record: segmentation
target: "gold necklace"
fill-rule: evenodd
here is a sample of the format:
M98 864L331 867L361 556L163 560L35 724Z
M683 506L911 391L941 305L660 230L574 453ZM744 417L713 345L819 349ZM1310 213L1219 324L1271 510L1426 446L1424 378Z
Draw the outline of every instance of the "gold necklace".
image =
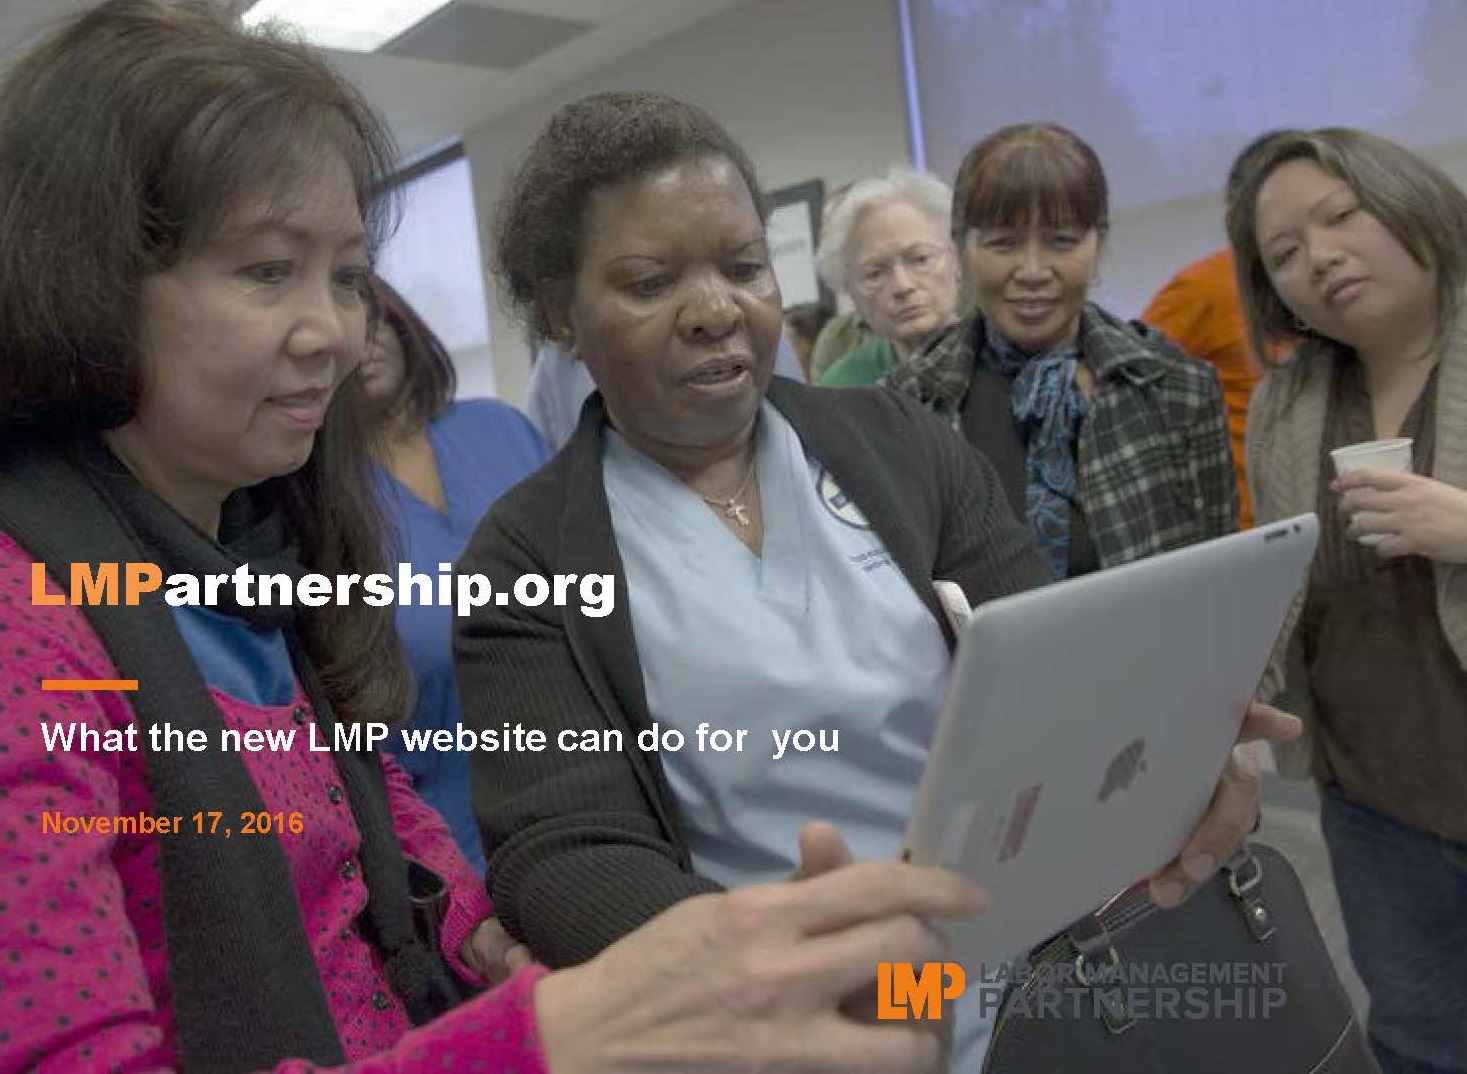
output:
M741 502L750 485L756 469L757 455L750 463L748 471L739 490L727 499L715 499L700 495L701 499L709 506L722 513L725 518L731 519L741 527L747 527L750 523L748 508Z

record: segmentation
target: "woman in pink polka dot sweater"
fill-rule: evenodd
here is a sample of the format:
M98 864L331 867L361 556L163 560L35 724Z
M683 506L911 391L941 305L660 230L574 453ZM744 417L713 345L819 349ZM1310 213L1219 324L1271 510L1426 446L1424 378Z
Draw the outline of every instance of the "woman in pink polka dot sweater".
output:
M370 749L311 749L344 724L399 719L409 702L389 611L355 603L301 609L257 604L226 581L211 606L172 606L155 593L134 604L66 605L73 565L144 561L170 575L367 574L379 569L377 522L345 396L372 329L364 284L387 217L378 194L394 159L381 123L315 53L267 34L246 34L210 4L109 0L59 29L13 65L0 90L0 1048L0 1070L459 1070L567 1074L648 1070L922 1071L940 1061L937 1039L905 1024L870 1024L848 1013L883 961L941 957L921 916L974 913L981 897L950 875L888 863L851 865L830 828L806 829L800 881L686 900L582 966L547 974L494 925L483 885L399 769ZM276 736L271 749L224 749L226 732ZM135 678L133 692L42 682Z

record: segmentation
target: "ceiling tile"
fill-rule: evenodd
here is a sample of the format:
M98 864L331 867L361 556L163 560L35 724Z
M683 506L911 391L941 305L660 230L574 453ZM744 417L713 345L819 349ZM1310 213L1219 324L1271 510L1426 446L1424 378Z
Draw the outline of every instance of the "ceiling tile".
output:
M482 67L503 71L512 71L594 29L589 23L504 10L465 3L455 3L439 11L391 42L380 51L386 55Z

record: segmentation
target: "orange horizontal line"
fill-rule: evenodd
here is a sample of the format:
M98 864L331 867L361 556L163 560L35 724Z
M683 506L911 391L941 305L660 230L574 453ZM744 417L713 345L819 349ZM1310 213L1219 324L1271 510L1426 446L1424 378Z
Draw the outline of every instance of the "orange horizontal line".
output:
M41 684L42 691L136 691L138 687L138 679L42 679Z

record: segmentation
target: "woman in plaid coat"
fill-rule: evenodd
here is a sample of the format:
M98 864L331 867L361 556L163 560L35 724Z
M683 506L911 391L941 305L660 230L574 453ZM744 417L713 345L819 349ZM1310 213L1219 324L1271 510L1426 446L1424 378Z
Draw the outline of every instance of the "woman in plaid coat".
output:
M1087 301L1108 223L1107 181L1094 151L1073 133L1053 124L1029 124L1002 129L969 150L954 184L953 232L976 308L972 315L933 338L886 381L944 416L995 464L1015 513L1030 524L1054 578L1066 578L1232 532L1237 525L1237 493L1223 397L1215 372L1140 322L1125 322Z

